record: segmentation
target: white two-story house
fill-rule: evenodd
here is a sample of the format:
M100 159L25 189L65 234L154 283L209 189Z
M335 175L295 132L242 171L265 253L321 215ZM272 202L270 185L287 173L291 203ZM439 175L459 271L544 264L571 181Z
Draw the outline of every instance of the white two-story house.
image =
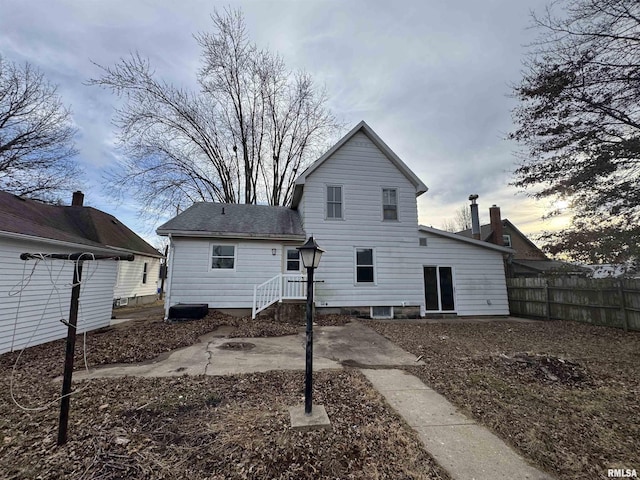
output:
M422 316L431 314L484 315L509 315L503 258L513 252L509 248L418 225L417 197L428 191L426 186L365 122L361 122L297 178L292 204L288 207L209 203L197 203L157 229L158 234L168 236L170 240L166 309L175 304L206 303L211 308L236 310L255 314L274 303L304 297L304 273L296 249L311 235L325 252L315 275L315 304L317 309L376 317Z

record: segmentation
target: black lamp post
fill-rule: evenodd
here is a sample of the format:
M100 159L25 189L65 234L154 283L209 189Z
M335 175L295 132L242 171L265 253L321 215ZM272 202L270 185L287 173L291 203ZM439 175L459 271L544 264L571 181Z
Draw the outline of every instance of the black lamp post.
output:
M306 358L305 381L305 415L311 415L312 411L312 365L313 349L312 310L313 300L314 270L318 267L323 251L317 244L311 236L303 246L297 247L302 258L302 262L307 271L307 288L306 311Z

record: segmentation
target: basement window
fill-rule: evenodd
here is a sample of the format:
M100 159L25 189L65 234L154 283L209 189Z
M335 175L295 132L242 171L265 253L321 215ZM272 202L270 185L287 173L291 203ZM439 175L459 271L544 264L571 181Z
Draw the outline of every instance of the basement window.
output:
M370 309L370 317L373 319L392 319L394 316L393 311L393 307L389 306L371 306Z

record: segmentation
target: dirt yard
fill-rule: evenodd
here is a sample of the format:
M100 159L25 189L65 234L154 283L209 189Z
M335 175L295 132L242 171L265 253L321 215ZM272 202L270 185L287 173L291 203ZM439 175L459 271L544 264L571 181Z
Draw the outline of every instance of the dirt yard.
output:
M640 333L570 322L553 321L524 323L494 323L421 324L365 322L370 326L411 353L422 356L427 365L408 369L467 413L491 429L537 465L563 479L586 479L607 478L607 468L640 469Z
M288 406L303 404L304 372L280 372L222 377L181 377L157 379L128 378L94 380L76 385L81 391L72 397L68 441L64 447L56 447L60 383L52 380L62 373L64 342L59 341L27 349L20 359L13 376L13 390L16 401L27 408L35 408L55 399L44 411L24 411L15 406L10 395L11 375L18 353L0 355L0 478L7 479L223 479L268 478L291 479L346 478L361 479L449 479L424 450L416 435L384 402L357 370L325 371L314 376L314 404L324 404L332 423L332 429L304 433L292 431L289 426ZM201 321L166 324L157 316L148 317L138 314L136 320L87 334L87 359L91 365L148 360L176 348L193 344L199 336L223 324L234 326L233 337L296 334L301 326L276 324L268 319L255 322L213 314ZM320 324L343 324L348 318L332 316L317 319ZM83 368L82 339L78 337L76 367Z

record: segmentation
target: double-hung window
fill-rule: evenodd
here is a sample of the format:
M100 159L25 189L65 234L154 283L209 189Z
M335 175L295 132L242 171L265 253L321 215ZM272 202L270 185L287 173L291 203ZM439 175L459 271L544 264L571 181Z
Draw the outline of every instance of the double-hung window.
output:
M235 245L228 245L212 244L211 263L211 269L235 269Z
M361 284L371 284L375 283L374 252L372 248L356 248L356 283Z
M146 261L143 266L143 270L142 283L145 284L147 283L148 269L148 264Z
M397 189L393 188L383 188L382 193L383 215L383 220L398 220L398 206Z
M342 186L328 185L327 190L326 217L329 219L343 219L343 203Z
M301 268L301 264L299 251L295 248L286 248L286 272L299 272Z

